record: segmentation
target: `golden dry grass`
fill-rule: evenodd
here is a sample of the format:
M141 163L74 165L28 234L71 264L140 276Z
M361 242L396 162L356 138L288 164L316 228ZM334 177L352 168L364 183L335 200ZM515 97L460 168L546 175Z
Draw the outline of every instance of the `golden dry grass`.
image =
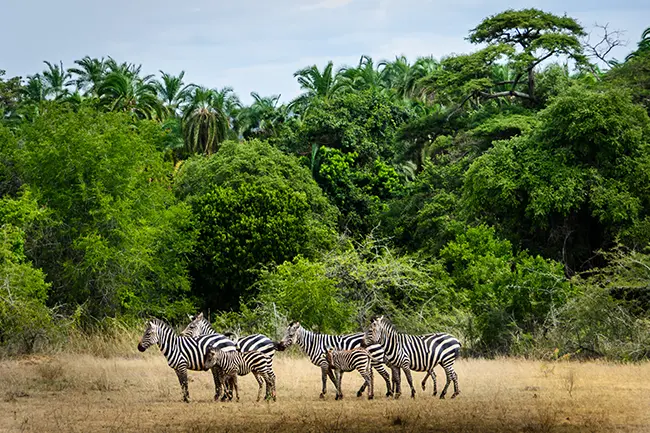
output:
M356 399L355 392L362 382L357 372L345 374L343 386L345 395L344 401L335 401L331 382L326 400L319 400L320 372L304 358L278 357L274 363L278 381L278 399L276 403L254 402L258 386L251 375L240 379L241 402L237 403L216 403L212 401L213 387L210 372L190 372L190 404L181 403L181 392L175 375L160 353L153 352L127 358L103 358L86 355L58 355L0 362L0 431L49 432L129 432L233 432L256 431L281 432L428 431L434 432L575 432L650 431L650 364L632 365L563 362L547 363L511 359L489 360L461 360L457 365L462 394L456 399L438 400L418 387L424 373L414 373L418 391L415 401L404 395L399 401L384 398L385 384L375 375L376 400Z

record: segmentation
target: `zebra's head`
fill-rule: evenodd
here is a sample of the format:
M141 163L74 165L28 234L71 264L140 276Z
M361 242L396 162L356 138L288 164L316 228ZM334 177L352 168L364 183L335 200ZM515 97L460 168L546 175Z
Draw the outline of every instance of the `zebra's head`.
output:
M333 347L329 347L326 352L325 355L326 360L329 365L332 365L333 363L332 352L336 349Z
M370 325L366 332L364 336L364 341L365 345L368 345L380 343L385 339L385 335L387 320L382 316L378 316L371 319Z
M138 344L138 350L143 353L147 348L158 343L159 341L159 335L158 333L159 325L153 320L148 321L146 326L145 331Z
M219 348L215 347L211 347L204 355L204 361L203 368L206 370L213 368L216 364L221 364L224 357L224 352Z
M193 317L190 315L188 315L191 321L187 326L180 334L182 336L197 338L202 335L208 334L211 332L205 332L206 328L210 328L208 321L204 317L202 312L197 315Z
M287 347L293 344L296 344L299 336L301 327L299 322L296 321L291 323L287 328L284 336L280 343L283 347Z

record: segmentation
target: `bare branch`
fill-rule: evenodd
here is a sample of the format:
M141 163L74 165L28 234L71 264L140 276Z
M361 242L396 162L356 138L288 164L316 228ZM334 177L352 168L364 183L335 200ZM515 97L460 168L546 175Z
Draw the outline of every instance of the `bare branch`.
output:
M597 30L601 30L596 37L595 42L591 42L593 32L590 32L585 39L583 43L586 49L588 58L596 58L608 66L611 66L612 59L607 60L609 55L613 49L619 46L626 46L629 41L621 39L626 31L622 30L609 30L609 23L602 25L595 23L594 26Z

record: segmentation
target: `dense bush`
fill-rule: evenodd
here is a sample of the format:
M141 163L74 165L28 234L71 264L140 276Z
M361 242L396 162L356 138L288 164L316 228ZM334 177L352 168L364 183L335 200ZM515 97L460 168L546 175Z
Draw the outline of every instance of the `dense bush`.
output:
M298 164L297 160L262 142L253 141L245 143L225 143L218 153L208 158L196 158L185 163L177 177L176 190L193 209L198 238L192 261L192 272L195 283L195 292L202 297L204 305L215 310L237 308L241 300L246 300L255 293L246 291L257 279L262 266L279 264L300 254L313 258L321 249L330 247L334 239L336 209L330 205L306 169Z

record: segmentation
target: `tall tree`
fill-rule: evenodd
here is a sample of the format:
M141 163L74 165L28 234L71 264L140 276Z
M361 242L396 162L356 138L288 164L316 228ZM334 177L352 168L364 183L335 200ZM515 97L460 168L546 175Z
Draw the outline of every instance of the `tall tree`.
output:
M329 61L327 65L324 67L322 73L318 68L316 64L302 69L293 73L301 87L305 92L292 101L291 106L299 109L304 110L308 107L310 102L315 98L325 98L330 97L337 92L340 87L340 83L338 79L338 74L333 71L333 62Z
M70 84L75 86L77 90L93 97L99 97L99 92L98 91L102 81L106 75L107 67L106 61L103 58L99 59L86 56L82 59L74 62L77 66L68 69L68 73L73 74L74 78L70 80Z
M103 106L107 107L110 111L129 112L140 118L153 119L160 119L162 114L162 106L156 94L156 90L152 80L152 76L138 77L122 70L117 70L109 73L103 81L99 88L100 100Z
M45 92L46 96L51 96L55 99L58 99L67 94L69 92L66 88L68 81L71 77L70 73L64 69L62 62L58 64L53 64L47 61L44 61L48 68L44 70L41 77L45 88Z
M189 98L192 88L196 86L192 84L185 84L183 81L185 71L181 71L179 75L176 76L160 71L161 75L161 79L153 83L156 89L159 98L160 98L164 105L167 115L173 115L177 113L179 106Z
M231 122L228 109L239 102L230 87L226 87L221 90L215 90L197 86L192 93L189 102L184 108L183 119L183 128L186 146L190 152L209 154L216 152L220 143L224 141L227 137Z
M559 16L536 9L531 9L514 10L510 9L485 19L476 28L472 29L467 39L474 44L506 45L516 50L509 54L509 60L517 73L514 79L505 84L510 84L511 88L506 92L484 92L486 97L511 96L517 96L535 101L535 67L552 56L565 55L580 63L586 62L582 45L579 38L586 35L582 27L572 18L565 16ZM514 92L523 79L527 80L527 92Z

